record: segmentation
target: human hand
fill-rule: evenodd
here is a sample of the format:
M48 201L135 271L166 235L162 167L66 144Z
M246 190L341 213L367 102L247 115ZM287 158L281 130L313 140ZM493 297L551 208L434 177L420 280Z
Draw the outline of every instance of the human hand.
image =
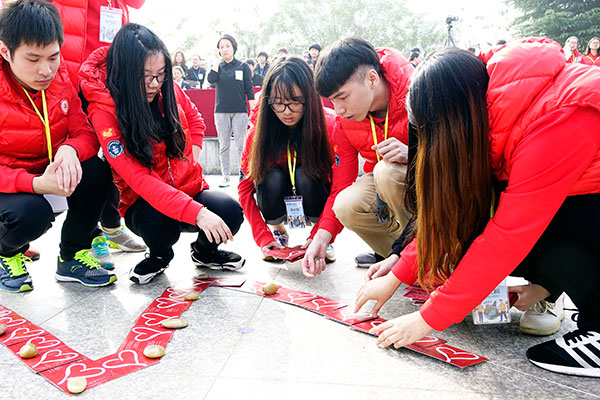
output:
M33 178L32 186L34 193L39 194L51 194L61 196L69 196L73 191L64 191L59 188L56 175L58 169L62 164L63 160L61 159L47 166L44 172L41 176L37 176Z
M406 164L408 161L408 146L403 143L397 139L392 137L385 140L371 147L385 160L391 162L402 163Z
M329 232L320 229L308 246L305 254L302 260L302 268L304 276L308 278L312 278L324 271L326 267L326 262L325 262L327 246L333 236Z
M205 234L210 243L227 243L228 240L233 240L233 236L229 228L219 216L209 210L205 207L202 207L199 212L196 219L196 224Z
M82 177L82 171L80 162L76 150L72 147L68 145L62 145L58 150L55 156L54 161L55 163L61 160L61 164L56 168L56 178L58 187L64 192L72 193L80 182Z
M508 288L509 293L516 293L518 297L517 301L512 305L521 311L525 311L530 308L538 302L548 297L551 294L545 288L539 285L535 284L530 284L528 285L512 286Z
M368 333L379 334L376 344L387 347L393 344L395 348L399 348L411 344L429 334L433 330L422 317L420 313L417 311L385 322L371 329Z
M387 258L370 266L365 277L366 282L376 278L387 275L398 260L400 256L393 254Z
M360 289L357 295L354 313L358 312L367 301L372 300L377 300L372 310L373 314L377 314L381 308L389 299L401 284L401 281L395 277L394 273L388 273L389 274L366 282Z
M307 241L300 247L303 249L307 249L310 245L312 243L313 239L307 239Z
M263 254L263 256L268 256L267 251L274 249L284 249L284 246L279 243L279 242L274 240L261 248L261 250Z

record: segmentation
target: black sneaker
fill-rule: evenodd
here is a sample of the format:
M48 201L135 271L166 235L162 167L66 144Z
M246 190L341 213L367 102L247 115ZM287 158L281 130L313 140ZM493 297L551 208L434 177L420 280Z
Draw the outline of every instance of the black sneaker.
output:
M152 281L155 277L163 272L167 268L169 263L174 258L174 254L172 251L169 255L161 257L151 255L146 252L145 258L130 270L129 276L130 280L137 284L146 284Z
M191 245L191 257L192 261L196 267L205 267L213 269L226 270L239 270L245 264L245 260L239 255L235 253L223 250L216 249L211 251L205 251L199 252L194 247L194 242Z
M371 265L376 263L385 259L385 258L376 253L363 253L358 255L355 259L356 266L360 268L369 268Z
M592 377L600 377L600 332L590 331L576 330L566 334L560 338L539 344L528 349L526 354L529 360L535 365L541 368L555 372L570 375L574 375Z

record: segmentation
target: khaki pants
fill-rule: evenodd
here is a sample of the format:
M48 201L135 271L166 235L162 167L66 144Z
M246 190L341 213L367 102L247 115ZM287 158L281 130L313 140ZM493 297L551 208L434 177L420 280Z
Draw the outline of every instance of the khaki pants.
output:
M372 173L365 174L350 186L339 193L332 208L340 222L347 228L353 231L361 237L376 253L386 257L391 253L394 241L400 236L409 220L409 216L404 207L404 196L406 185L405 180L407 168L406 164L391 163L384 160L377 163ZM376 192L380 198L387 203L389 208L390 220L379 223L376 213Z

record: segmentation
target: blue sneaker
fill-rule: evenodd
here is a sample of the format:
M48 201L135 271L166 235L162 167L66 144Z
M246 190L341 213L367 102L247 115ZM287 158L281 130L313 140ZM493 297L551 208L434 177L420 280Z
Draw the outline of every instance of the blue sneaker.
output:
M84 249L77 252L72 260L65 261L60 257L58 258L57 269L55 276L56 281L69 282L78 282L85 286L94 287L106 286L113 283L117 280L117 276L103 269L97 259L90 255L90 250Z
M104 268L108 270L113 270L115 267L113 258L109 251L109 244L107 240L104 236L98 236L92 240L90 254L93 257L98 260L99 264Z
M32 262L29 258L25 257L21 252L11 257L0 256L0 290L15 293L29 291L33 290L32 280L25 267L25 262Z

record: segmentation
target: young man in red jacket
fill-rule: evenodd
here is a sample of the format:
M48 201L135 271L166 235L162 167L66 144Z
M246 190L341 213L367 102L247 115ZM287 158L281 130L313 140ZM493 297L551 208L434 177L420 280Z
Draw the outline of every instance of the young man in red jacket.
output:
M81 103L70 81L65 67L60 65L60 52L63 41L62 25L56 8L48 2L21 0L6 5L0 15L0 133L1 140L0 155L0 289L11 292L21 292L33 289L32 281L25 267L23 253L29 248L29 243L42 235L54 222L53 201L66 198L69 210L63 225L56 277L60 281L75 281L91 287L107 285L117 280L116 276L100 268L97 260L89 255L91 240L97 235L96 224L106 197L110 174L107 168L96 155L99 147L94 133L81 109Z
M335 157L331 191L321 218L321 225L308 248L302 263L304 275L311 278L325 269L326 247L345 226L358 234L382 259L391 253L394 241L400 236L409 219L403 205L408 147L408 120L405 105L406 95L413 67L398 51L390 49L375 49L369 42L357 37L351 37L336 42L321 53L315 68L316 87L319 94L332 100L337 116L333 137ZM357 179L359 153L365 160L364 175ZM375 255L368 255L371 260L363 262L360 255L356 264L376 262Z

